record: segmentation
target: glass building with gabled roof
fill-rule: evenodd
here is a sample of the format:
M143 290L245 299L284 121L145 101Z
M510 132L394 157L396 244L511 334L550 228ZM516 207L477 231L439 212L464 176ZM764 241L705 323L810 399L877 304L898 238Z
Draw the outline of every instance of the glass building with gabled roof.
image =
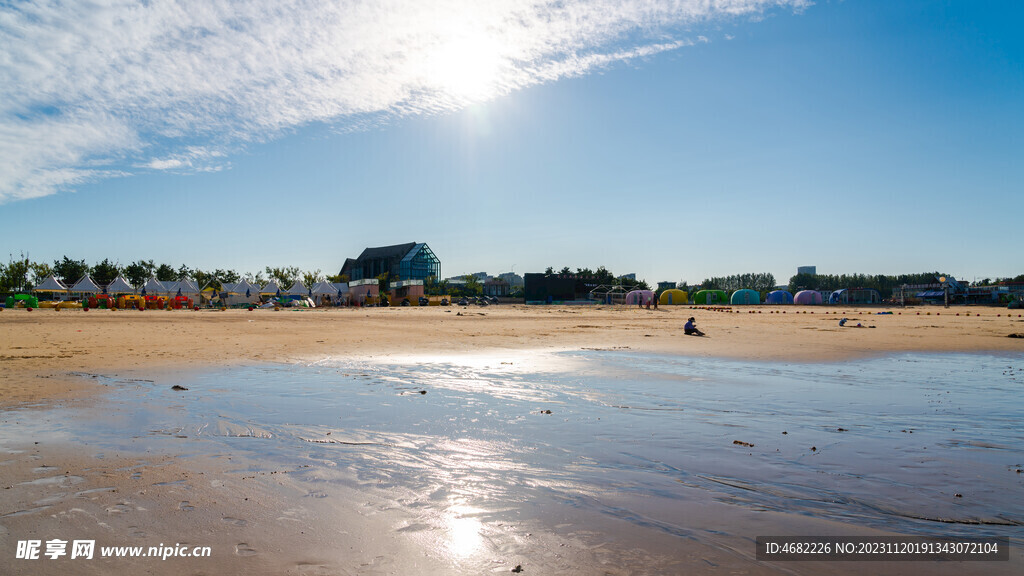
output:
M355 281L370 278L374 278L388 272L391 280L425 280L429 277L439 278L440 272L440 261L426 243L407 243L391 246L367 248L355 259L347 258L339 274L347 275L350 281Z

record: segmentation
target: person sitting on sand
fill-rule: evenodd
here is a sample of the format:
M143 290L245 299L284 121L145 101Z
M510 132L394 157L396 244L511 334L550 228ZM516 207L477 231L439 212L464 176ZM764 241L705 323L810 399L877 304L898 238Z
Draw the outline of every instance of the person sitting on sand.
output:
M705 334L695 327L695 317L690 317L684 326L684 333L687 335L704 336Z
M848 319L844 317L839 321L839 325L840 327L844 327Z

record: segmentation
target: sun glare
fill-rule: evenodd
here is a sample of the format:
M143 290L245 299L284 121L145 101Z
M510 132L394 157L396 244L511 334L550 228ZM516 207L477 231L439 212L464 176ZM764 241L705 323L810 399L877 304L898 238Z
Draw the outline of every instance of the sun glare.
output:
M426 69L428 83L433 87L459 100L481 101L496 97L502 69L505 64L500 44L490 37L482 33L475 33L454 38L439 46L430 56Z
M473 507L459 504L454 506L448 510L448 516L446 520L447 548L454 557L465 558L475 554L480 550L484 542L483 533L484 527L482 522L476 516L481 510Z

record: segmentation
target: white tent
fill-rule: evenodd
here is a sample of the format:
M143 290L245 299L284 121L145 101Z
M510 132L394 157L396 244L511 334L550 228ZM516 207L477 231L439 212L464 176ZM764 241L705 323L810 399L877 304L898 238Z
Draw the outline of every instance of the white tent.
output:
M122 276L119 276L106 287L105 292L111 295L131 293L132 295L136 292L135 288L128 283Z
M195 296L201 292L193 281L187 277L179 281L164 283L164 293L170 297L176 297L179 293L184 296Z
M239 282L235 283L222 283L222 289L220 295L222 303L226 305L249 304L256 302L259 298L259 287L254 285L243 279Z
M338 291L331 283L324 281L315 283L311 290L314 295L336 295Z
M278 284L273 280L271 280L258 292L262 295L276 295L281 290Z
M289 295L296 295L305 296L309 294L309 290L306 286L302 284L301 280L296 280L293 284L287 291L282 293Z
M34 290L38 292L67 292L68 288L55 277L51 275L43 282L40 285L36 286Z
M96 294L101 292L101 290L92 280L88 274L86 274L68 290L71 292L84 293L89 293Z
M167 290L164 285L154 277L148 280L144 285L141 290L150 296L155 296L163 293Z

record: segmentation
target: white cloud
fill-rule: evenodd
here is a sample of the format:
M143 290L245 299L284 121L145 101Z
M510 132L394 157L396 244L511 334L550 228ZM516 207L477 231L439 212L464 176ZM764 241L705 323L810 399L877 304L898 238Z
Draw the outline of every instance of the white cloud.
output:
M0 188L0 202L41 196L116 173L123 164L157 170L213 170L222 165L224 153L248 142L266 140L291 127L322 121L345 127L394 116L444 112L530 86L694 43L687 28L715 18L756 17L777 7L801 10L810 0L551 0L396 0L329 2L325 0L143 0L34 0L0 6Z

